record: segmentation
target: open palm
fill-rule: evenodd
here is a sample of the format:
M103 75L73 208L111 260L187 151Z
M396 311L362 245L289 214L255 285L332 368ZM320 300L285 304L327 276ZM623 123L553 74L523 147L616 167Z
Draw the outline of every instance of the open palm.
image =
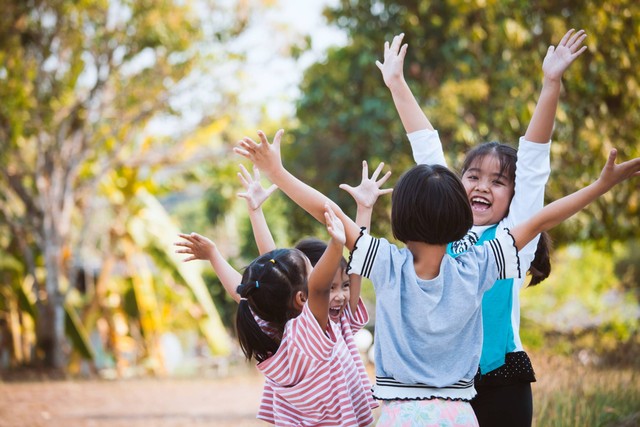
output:
M545 77L552 79L560 79L565 71L573 61L587 49L587 46L581 46L586 37L586 33L582 30L575 32L572 28L564 36L560 42L556 47L550 46L546 55L543 61L542 69Z

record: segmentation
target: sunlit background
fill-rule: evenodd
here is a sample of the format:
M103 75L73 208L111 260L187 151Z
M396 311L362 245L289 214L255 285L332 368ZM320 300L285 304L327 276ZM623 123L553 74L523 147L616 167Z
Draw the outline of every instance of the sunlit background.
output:
M449 164L459 166L466 150L489 139L514 144L525 131L542 85L541 61L548 48L570 28L585 28L589 50L565 73L552 146L552 172L546 195L549 202L586 185L598 176L610 148L617 147L621 161L639 156L640 114L640 3L625 0L551 2L492 1L234 0L149 0L42 1L5 0L0 21L0 374L5 381L20 381L35 371L69 379L234 378L252 370L238 351L233 324L235 303L227 296L208 262L183 263L173 245L179 232L198 232L211 238L235 268L241 269L257 255L244 201L235 195L243 189L236 175L242 159L230 152L236 141L261 129L269 135L284 127L283 159L288 169L356 214L352 200L337 184L359 182L361 161L384 162L394 171L390 184L413 162L408 142L374 60L381 59L384 41L402 31L409 46L404 73L422 107L441 134ZM640 239L639 180L622 185L555 230L551 278L522 293L522 337L540 380L534 386L535 425L636 425L640 423L639 324ZM278 246L289 246L304 236L327 238L326 231L278 192L263 207ZM372 219L375 234L390 237L389 198L379 200ZM370 286L364 285L364 297L371 313L376 302Z

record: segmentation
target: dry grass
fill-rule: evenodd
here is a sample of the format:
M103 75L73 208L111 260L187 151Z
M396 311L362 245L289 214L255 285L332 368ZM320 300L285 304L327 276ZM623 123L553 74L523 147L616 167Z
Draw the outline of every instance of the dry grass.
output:
M532 359L539 381L533 384L534 406L534 427L568 427L613 426L628 427L640 425L640 372L636 366L622 368L610 367L586 366L571 358L544 354L533 354Z

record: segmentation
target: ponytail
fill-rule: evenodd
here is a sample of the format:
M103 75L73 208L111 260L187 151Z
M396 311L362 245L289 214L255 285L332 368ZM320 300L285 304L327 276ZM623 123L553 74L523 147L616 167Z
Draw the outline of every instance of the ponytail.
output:
M257 258L246 269L242 278L242 284L236 289L241 298L236 316L236 328L240 346L247 359L255 359L259 362L266 360L278 350L286 323L290 319L298 315L299 311L294 302L295 296L301 291L307 293L307 278L306 257L297 249L276 249Z
M259 363L265 360L271 355L275 353L279 347L279 343L272 338L265 334L256 321L249 305L249 302L245 299L241 299L238 308L236 319L236 328L240 346L244 354L247 359L255 358Z
M528 273L531 277L528 287L535 286L546 279L550 274L551 270L550 253L552 246L551 238L547 232L541 232L534 258L530 266Z

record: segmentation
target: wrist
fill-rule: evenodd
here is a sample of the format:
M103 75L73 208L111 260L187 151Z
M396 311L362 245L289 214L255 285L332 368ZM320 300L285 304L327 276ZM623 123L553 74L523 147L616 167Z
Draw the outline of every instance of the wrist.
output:
M562 76L549 76L545 75L543 78L543 86L546 87L555 87L559 88L562 84Z
M403 89L407 85L405 80L403 76L400 76L392 78L387 82L387 86L390 90L392 92Z
M338 239L332 236L328 243L328 247L329 247L342 253L342 249L344 245L346 240L342 239Z

